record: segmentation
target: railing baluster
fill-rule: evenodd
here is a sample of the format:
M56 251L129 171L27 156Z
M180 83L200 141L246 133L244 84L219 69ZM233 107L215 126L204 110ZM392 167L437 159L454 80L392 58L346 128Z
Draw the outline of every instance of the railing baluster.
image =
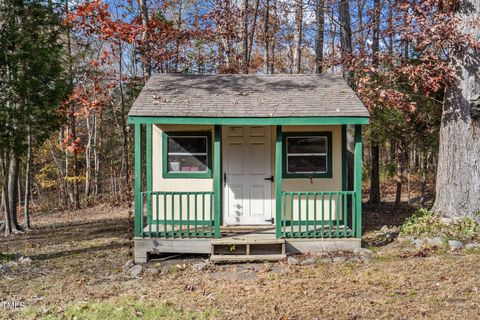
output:
M356 198L354 198L358 195L354 192L352 194L352 227L351 236L354 237L356 233L355 232L356 222L355 216L356 212L355 212L357 208L356 207Z
M152 213L151 198L151 194L148 190L146 193L147 211L147 220L148 228L149 238L151 238L152 230Z
M282 192L283 202L282 211L282 228L283 238L286 238L286 206L287 198L286 193L284 193Z
M324 218L325 212L325 193L323 192L321 193L322 199L322 207L321 224L321 237L324 238L325 236L324 230L325 226L324 227L325 221L325 216Z
M301 224L301 193L297 193L298 197L298 237L301 237L301 229L302 231Z
M163 193L163 197L162 197L164 201L163 211L164 223L164 238L167 238L167 193Z
M309 192L307 192L306 195L306 236L308 239L309 235Z
M340 222L340 203L339 199L340 193L336 193L335 195L336 207L335 213L336 221L336 230L335 234L337 238L339 237L340 233L339 234Z
M202 237L205 237L205 194L202 194Z
M314 238L317 238L317 192L314 192L314 219L313 223L314 229L313 234Z
M293 193L290 193L290 230L291 232L290 237L294 238L294 228L293 230L294 222L294 197Z
M213 214L213 197L210 193L210 218L211 216L210 221L210 237L213 237L213 224L211 223ZM216 223L220 223L219 220L218 222L214 222Z
M171 216L172 234L172 238L175 238L176 235L175 230L175 213L174 208L175 210L175 203L174 205L175 199L175 193L172 192L171 207Z
M198 213L197 209L198 193L194 193L194 238L197 238L198 236L198 229L197 231L198 223L198 218L197 213Z
M156 236L158 239L159 235L159 197L158 193L155 193L155 211L156 231Z
M332 211L332 194L333 193L329 192L329 238L333 237L332 236L333 230Z
M346 238L348 235L347 224L348 226L347 211L348 193L343 193L342 195L343 213L343 236Z

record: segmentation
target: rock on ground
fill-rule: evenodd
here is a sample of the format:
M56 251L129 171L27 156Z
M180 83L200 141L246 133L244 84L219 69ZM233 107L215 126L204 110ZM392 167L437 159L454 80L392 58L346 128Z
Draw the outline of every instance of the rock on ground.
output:
M289 256L287 260L288 265L299 265L299 260L296 258L292 256Z
M455 251L463 248L464 246L462 242L455 240L449 240L448 243L449 246L451 251Z
M125 264L122 269L123 269L124 272L128 272L135 264L134 264L133 260L128 260Z
M480 249L480 243L473 242L475 243L470 243L465 246L465 248L469 250L474 249Z
M209 265L207 262L198 262L200 263L193 264L192 267L194 270L198 271L202 271L208 269Z
M425 238L425 240L429 245L434 246L439 246L439 247L443 245L443 241L441 237L435 237L431 238Z
M134 265L129 271L129 272L132 277L136 277L140 276L143 270L143 267L140 265Z
M310 258L307 258L300 262L300 265L305 266L314 265L316 261L315 260L313 257L308 257Z

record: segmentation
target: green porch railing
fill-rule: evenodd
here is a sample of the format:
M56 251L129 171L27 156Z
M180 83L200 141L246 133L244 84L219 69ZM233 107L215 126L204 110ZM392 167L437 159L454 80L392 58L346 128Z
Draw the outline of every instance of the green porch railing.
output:
M154 191L142 192L142 208L141 217L138 222L142 225L140 237L145 238L213 238L215 235L215 228L217 227L214 222L214 192L176 192Z
M356 193L353 191L334 191L330 192L282 192L282 207L281 234L283 238L344 238L356 236L356 228L359 213L356 209Z

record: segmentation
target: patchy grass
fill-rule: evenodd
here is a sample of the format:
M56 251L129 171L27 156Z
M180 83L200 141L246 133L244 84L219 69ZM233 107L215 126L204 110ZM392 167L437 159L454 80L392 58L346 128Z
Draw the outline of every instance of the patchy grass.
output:
M452 223L444 223L428 209L423 208L416 211L411 217L407 218L404 224L400 228L401 235L406 236L424 237L431 236L439 236L445 239L453 239L463 241L471 241L480 238L480 228L479 224L469 217L462 218Z
M23 311L23 316L27 319L47 319L56 320L64 319L87 320L132 320L140 318L146 320L169 319L175 320L178 319L194 319L198 320L211 319L219 319L219 312L213 309L208 309L204 311L198 311L182 310L165 303L153 302L147 303L136 300L132 298L122 298L115 301L92 302L88 303L69 305L62 313L54 308L43 310L32 308L28 308Z
M0 263L3 263L8 262L14 259L15 255L13 254L4 253L0 252Z
M409 245L395 247L396 242L378 249L371 263L321 263L308 267L273 264L248 273L255 273L256 277L239 280L234 275L239 273L237 265L222 265L206 271L195 271L183 261L150 263L146 267L163 267L161 274L146 274L139 278L132 278L121 270L123 266L131 257L131 220L127 208L113 208L100 206L72 214L66 213L52 213L57 219L50 224L44 223L39 227L23 235L11 237L0 242L0 252L33 257L33 263L27 266L21 265L6 277L0 276L1 299L24 302L26 310L5 310L0 313L0 319L103 319L242 319L447 319L459 319L476 318L480 309L480 286L478 282L478 271L480 267L480 253L464 251L453 253L422 249ZM273 273L277 267L285 268L285 273ZM37 225L34 215L33 226Z

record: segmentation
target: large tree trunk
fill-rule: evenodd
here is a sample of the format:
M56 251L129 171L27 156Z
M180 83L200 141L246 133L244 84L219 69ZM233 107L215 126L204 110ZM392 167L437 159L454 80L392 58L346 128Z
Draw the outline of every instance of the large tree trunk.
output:
M370 196L369 202L372 204L377 204L381 202L380 193L379 163L379 155L378 134L373 129L371 136L371 173ZM374 68L378 67L379 39L380 41L380 0L374 0L373 25L372 53L372 60Z
M440 132L440 140L436 187L436 199L432 209L445 218L456 219L467 216L473 217L479 220L480 204L480 116L471 109L480 107L480 55L472 49L453 48L450 54L451 65L456 70L458 78L458 84L447 89L443 111ZM480 20L480 0L465 0L460 1L456 15L461 22L461 28L463 32L471 34L480 41L480 29L471 22Z
M325 12L324 4L324 0L316 0L315 17L316 15L316 25L317 27L315 41L315 73L323 73L323 66L324 34Z
M301 73L301 53L302 49L303 29L303 0L296 0L295 9L295 28L294 41L295 45L294 52L294 73Z

